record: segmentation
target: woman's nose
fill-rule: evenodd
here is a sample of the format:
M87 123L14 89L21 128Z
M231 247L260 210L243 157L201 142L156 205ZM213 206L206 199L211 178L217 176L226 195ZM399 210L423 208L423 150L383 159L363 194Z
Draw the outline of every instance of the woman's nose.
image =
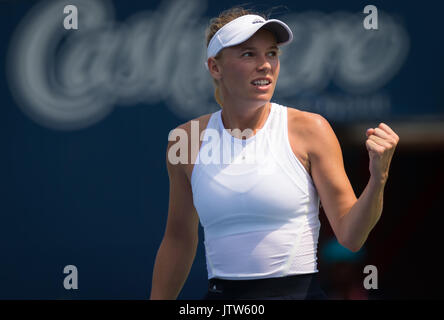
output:
M259 57L257 60L257 70L260 71L267 71L271 70L271 66L270 62L265 58L267 57Z

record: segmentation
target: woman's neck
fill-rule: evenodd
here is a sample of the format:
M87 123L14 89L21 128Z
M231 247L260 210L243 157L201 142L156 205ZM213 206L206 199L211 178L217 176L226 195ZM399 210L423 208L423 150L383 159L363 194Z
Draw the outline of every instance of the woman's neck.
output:
M263 127L269 115L271 108L271 102L267 102L263 104L246 106L245 103L239 104L228 103L224 102L221 115L223 124L225 129L232 129L230 130L238 129L242 132L247 129L251 129L253 136L259 130ZM246 137L247 139L250 135L250 132L245 131Z

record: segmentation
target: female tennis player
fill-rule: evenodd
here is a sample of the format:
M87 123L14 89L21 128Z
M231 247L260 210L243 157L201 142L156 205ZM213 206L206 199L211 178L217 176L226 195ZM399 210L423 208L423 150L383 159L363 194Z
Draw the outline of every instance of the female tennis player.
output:
M176 141L170 141L167 148L167 165L170 182L169 209L165 233L156 257L153 274L151 299L176 299L187 278L194 259L198 243L198 223L203 225L208 279L208 290L204 299L327 299L319 284L317 264L317 247L320 225L318 214L321 203L339 243L354 252L358 251L381 216L383 205L383 192L388 177L390 162L400 137L385 123L367 130L366 147L369 155L370 180L358 200L345 172L340 145L334 132L326 119L320 115L280 105L271 101L277 83L280 67L279 48L292 40L292 32L285 23L241 8L232 8L213 18L207 31L207 66L215 86L215 96L222 110L192 120L176 128L191 138L197 126L200 139L194 148L192 139L187 139L186 162L170 161L177 150ZM231 161L212 161L217 158Z

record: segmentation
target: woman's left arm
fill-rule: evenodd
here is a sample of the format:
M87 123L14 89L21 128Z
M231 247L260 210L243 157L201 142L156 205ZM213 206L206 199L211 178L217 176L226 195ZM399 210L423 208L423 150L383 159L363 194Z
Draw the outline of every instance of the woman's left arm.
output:
M320 115L316 115L311 122L309 133L310 137L310 146L308 151L313 179L327 217L338 240L342 245L355 252L359 250L365 242L370 232L376 224L381 215L383 207L383 193L388 176L391 159L399 140L398 136L390 127L383 123L376 128L368 129L366 133L367 137L366 145L369 155L370 180L358 200L355 195L345 172L341 149L335 134L327 120Z

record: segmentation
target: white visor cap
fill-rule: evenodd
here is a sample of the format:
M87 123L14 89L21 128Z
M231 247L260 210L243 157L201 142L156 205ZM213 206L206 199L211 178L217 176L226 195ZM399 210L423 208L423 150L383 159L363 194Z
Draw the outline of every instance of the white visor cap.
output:
M207 59L215 56L224 48L237 45L247 40L261 28L271 31L276 37L278 45L283 45L292 42L293 36L291 29L282 21L275 19L266 20L262 17L257 15L245 15L231 21L218 30L212 38L207 49ZM208 68L207 62L205 62L206 67Z

